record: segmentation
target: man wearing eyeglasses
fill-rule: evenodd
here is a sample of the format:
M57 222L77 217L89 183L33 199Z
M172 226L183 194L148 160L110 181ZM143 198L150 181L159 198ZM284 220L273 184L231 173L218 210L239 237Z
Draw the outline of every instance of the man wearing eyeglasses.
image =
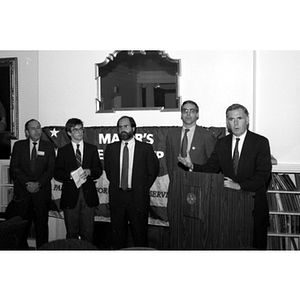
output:
M196 160L203 163L209 158L217 139L213 136L212 132L196 124L196 123L199 118L199 107L194 101L188 100L181 105L181 118L183 125L180 127L174 129L168 133L166 140L166 160L169 176L172 176L174 171L189 171L184 165L179 163L177 158L180 154L185 157L188 154ZM187 142L185 146L183 144L185 133L186 135ZM181 153L183 150L185 154ZM185 149L181 148L185 147Z
M99 200L94 180L98 179L102 174L102 168L97 148L96 146L88 143L83 140L84 134L83 122L79 119L73 118L68 120L65 126L66 133L70 139L70 143L58 149L58 152L55 165L55 171L54 175L56 179L63 182L60 206L64 213L64 217L67 234L66 238L75 239L81 239L93 243L94 223L94 219L95 207L99 205Z
M169 196L174 186L172 186L174 182L173 178L174 172L183 172L190 170L178 161L178 156L186 157L188 155L199 164L203 164L210 156L216 143L216 139L211 131L196 124L196 123L199 118L199 109L198 104L191 100L186 100L181 107L181 113L182 127L175 128L168 133L166 140L166 162L170 181L169 186ZM167 206L170 229L172 232L173 224L172 215L175 208L174 204L171 198L169 197Z

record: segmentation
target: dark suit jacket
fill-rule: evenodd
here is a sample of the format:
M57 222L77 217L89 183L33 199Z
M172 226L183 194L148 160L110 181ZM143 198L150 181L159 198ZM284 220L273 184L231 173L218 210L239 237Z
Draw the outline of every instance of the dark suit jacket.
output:
M26 187L26 183L31 181L34 182L39 182L41 186L39 192L34 194L39 200L49 202L51 201L51 180L53 176L55 163L55 157L54 146L49 142L40 139L37 159L36 161L35 172L33 173L30 166L30 143L29 139L17 141L14 145L10 165L11 174L14 182L14 193L17 198L29 199L33 194L28 192Z
M191 160L197 164L201 164L205 163L210 156L213 150L216 140L211 131L200 126L196 126L191 146L190 153ZM171 176L174 171L180 171L187 170L183 165L179 166L178 161L178 157L180 153L181 143L181 135L182 127L178 127L169 132L166 139L166 162L169 176Z
M271 159L270 148L268 140L264 137L254 133L248 130L244 142L239 161L237 175L234 174L232 155L232 134L228 135L218 140L212 153L206 164L202 165L194 164L194 171L214 173L222 172L225 176L230 178L235 182L239 183L242 190L256 193L255 194L254 213L254 221L268 225L269 212L266 193L267 189L267 184L271 170Z
M155 153L154 153L152 145L135 140L135 145L133 166L132 175L132 191L134 207L139 211L148 211L150 204L150 198L149 191L159 173L159 161ZM106 146L104 157L106 175L109 181L109 205L111 210L118 206L120 179L120 156L121 142L115 142Z
M74 182L70 177L70 173L78 168L76 158L73 147L71 141L70 143L58 149L58 153L55 164L55 172L54 177L58 180L63 182L60 206L61 209L70 208L70 209L75 208L78 200L79 194L79 190L76 186ZM82 169L91 169L91 176L88 177L86 182L82 186L84 196L86 202L89 207L93 207L99 205L99 200L94 180L98 179L102 174L102 168L98 152L97 147L88 143L84 142L83 158L82 163Z

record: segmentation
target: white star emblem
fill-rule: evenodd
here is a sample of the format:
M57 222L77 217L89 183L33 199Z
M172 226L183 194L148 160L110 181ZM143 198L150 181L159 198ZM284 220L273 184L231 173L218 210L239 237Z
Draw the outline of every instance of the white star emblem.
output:
M53 128L53 130L50 130L51 134L51 137L55 136L56 137L57 137L57 133L58 133L60 132L55 129L57 128Z

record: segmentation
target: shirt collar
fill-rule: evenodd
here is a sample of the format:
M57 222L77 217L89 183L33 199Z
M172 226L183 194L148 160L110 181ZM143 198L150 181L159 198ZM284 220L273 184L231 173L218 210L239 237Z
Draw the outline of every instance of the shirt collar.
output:
M129 144L127 145L133 144L135 142L135 138L134 137L130 140L125 140L127 141L122 140L121 142L124 146L126 142L127 143Z
M83 141L82 139L79 143L73 142L75 141L71 141L73 145L73 147L76 147L77 145L78 144L81 146L83 145Z
M189 129L190 133L193 133L195 131L196 125L193 126L189 128L188 128L184 126L182 128L182 132L184 133L186 129Z
M33 142L34 144L35 142L38 147L40 140L34 141L31 139L29 139L30 143L30 145L33 145Z
M247 132L247 129L241 136L237 137L238 136L233 135L233 141L234 141L238 138L239 138L241 142L243 142L246 136Z

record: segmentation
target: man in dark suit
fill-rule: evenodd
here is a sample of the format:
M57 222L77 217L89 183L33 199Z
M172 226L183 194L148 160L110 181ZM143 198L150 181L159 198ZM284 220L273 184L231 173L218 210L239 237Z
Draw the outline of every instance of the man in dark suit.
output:
M104 156L105 168L106 174L109 181L109 204L111 216L112 238L113 249L127 248L127 230L129 222L133 238L134 247L147 247L148 244L147 237L148 215L150 203L150 196L149 192L151 187L159 173L159 161L153 150L153 147L149 144L138 141L134 137L136 130L136 124L133 118L127 116L123 116L118 120L117 125L118 133L120 141L107 145Z
M58 149L58 153L55 165L55 178L63 182L60 206L64 213L64 217L67 234L66 238L75 239L80 238L93 244L94 222L95 207L99 205L99 200L94 180L98 179L102 174L102 168L97 148L96 146L83 141L84 130L82 121L76 118L72 118L67 121L65 128L67 134L71 141L70 143ZM76 170L80 184L76 185L76 174L72 176L72 172Z
M170 195L172 195L174 180L173 181L174 172L185 172L190 170L177 160L180 154L184 156L184 153L181 154L181 150L185 152L185 156L188 154L192 161L199 164L205 163L211 154L216 143L216 139L210 130L209 130L197 125L196 123L199 118L199 107L194 101L188 100L181 105L181 112L182 126L174 129L168 133L166 140L166 162L170 181L169 186L169 196L167 206L170 234L172 235L175 230L173 227L177 225L173 219L174 213L177 213L177 207ZM184 140L185 132L187 132L187 143L185 146L183 140Z
M266 249L267 243L267 229L269 225L269 214L267 198L266 194L267 190L267 185L271 170L271 159L270 148L268 139L260 135L254 133L248 130L249 124L249 114L246 108L239 104L233 104L226 109L226 118L228 130L230 134L218 140L210 157L204 165L194 164L189 157L185 158L179 157L179 161L195 172L206 172L213 173L222 172L225 178L224 187L251 192L255 192L254 208L253 247L261 250Z
M50 143L41 139L42 131L40 123L36 120L32 119L25 123L25 133L28 139L17 141L14 145L11 159L10 168L14 184L15 206L19 205L21 210L19 215L29 221L27 225L25 237L21 248L28 249L27 238L33 219L36 236L36 247L38 248L48 242L48 212L51 201L51 180L53 176L55 161L55 157L54 146Z

